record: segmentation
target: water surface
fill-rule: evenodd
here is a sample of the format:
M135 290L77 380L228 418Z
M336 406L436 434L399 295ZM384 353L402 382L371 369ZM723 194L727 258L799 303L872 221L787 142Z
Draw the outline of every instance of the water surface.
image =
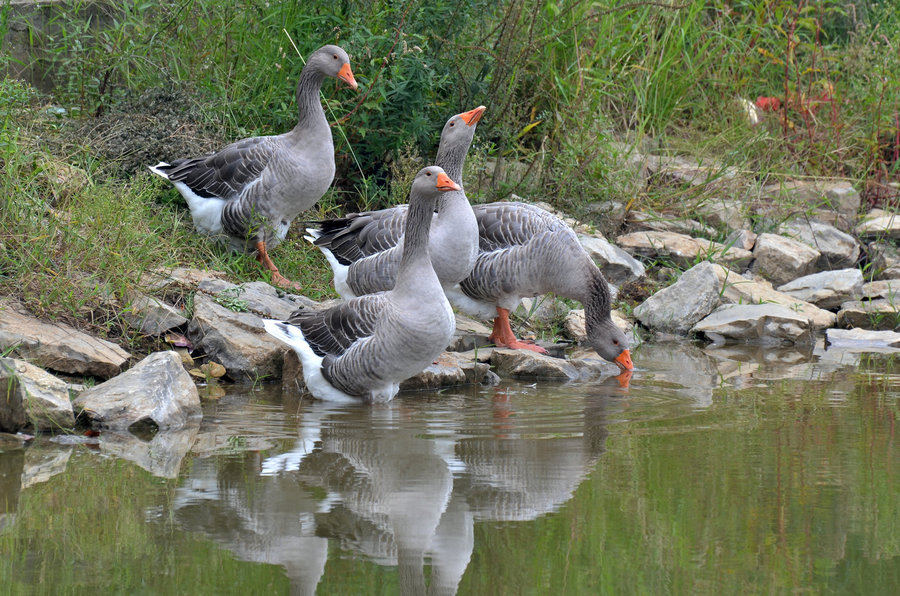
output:
M272 387L228 387L223 398L206 402L200 428L140 437L105 432L92 444L67 445L43 435L26 448L0 452L0 593L102 593L487 594L711 594L788 593L892 594L900 583L900 452L895 435L900 385L900 362L891 354L737 348L709 349L674 343L642 346L633 358L639 369L624 389L614 378L565 384L505 382L494 388L467 387L435 393L406 393L387 405L346 407L305 400Z

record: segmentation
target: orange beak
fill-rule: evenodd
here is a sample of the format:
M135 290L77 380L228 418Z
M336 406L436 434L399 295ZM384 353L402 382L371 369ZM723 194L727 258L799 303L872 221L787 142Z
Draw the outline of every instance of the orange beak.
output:
M479 106L479 107L459 115L468 126L472 126L478 122L485 111L487 107L483 106Z
M620 369L629 371L634 369L629 350L625 348L618 357L615 358L614 362Z
M356 90L358 87L357 82L356 82L349 63L345 63L338 72L337 77L338 78L346 82L352 89Z
M442 172L437 175L436 187L438 190L443 191L460 190L460 186L451 179L444 173Z

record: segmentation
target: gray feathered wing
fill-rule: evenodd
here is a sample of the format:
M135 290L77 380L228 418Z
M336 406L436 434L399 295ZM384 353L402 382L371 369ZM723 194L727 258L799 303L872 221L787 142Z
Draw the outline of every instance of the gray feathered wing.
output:
M317 355L324 357L329 355L336 357L341 355L354 343L373 334L375 326L385 307L386 301L384 294L371 294L352 299L327 309L298 309L285 322L300 328L306 341Z
M244 188L258 178L267 166L277 148L270 137L253 137L236 142L214 153L199 157L175 160L170 165L158 167L165 172L171 181L184 183L196 194L205 198L214 198L231 199L239 195Z

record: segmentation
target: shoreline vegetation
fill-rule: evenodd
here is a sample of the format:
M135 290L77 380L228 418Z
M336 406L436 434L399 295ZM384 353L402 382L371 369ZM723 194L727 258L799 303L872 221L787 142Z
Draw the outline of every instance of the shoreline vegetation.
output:
M468 196L478 203L521 197L544 202L614 240L633 213L654 213L674 222L697 219L703 207L724 197L740 206L742 216L755 233L771 232L788 219L807 217L822 204L790 190L810 180L847 181L862 195L862 208L897 209L900 141L900 17L890 2L607 2L468 1L451 3L331 3L245 2L237 9L206 0L154 4L66 2L19 11L0 3L1 64L7 72L32 72L37 87L8 75L0 83L0 293L20 301L38 318L64 323L116 343L139 357L169 347L164 338L144 335L127 326L121 311L135 292L153 293L147 281L153 272L188 267L220 271L234 283L267 280L252 257L230 253L194 231L181 197L145 169L158 160L203 152L242 137L287 131L296 117L292 91L306 54L325 43L337 43L349 52L361 91L353 97L326 83L323 90L334 135L338 168L334 186L316 207L300 217L277 252L280 267L315 301L334 297L328 266L303 237L304 221L404 202L412 175L434 155L440 127L449 114L481 104L489 106L463 174ZM690 264L649 261L647 281L621 292L616 306L628 313L648 294L671 284ZM702 177L656 175L646 160L687 160L705 169ZM856 266L870 282L884 269L865 244ZM707 217L700 223L713 224L707 239L724 243L731 230ZM174 305L190 313L193 296L185 293ZM32 45L22 55L22 30ZM552 326L537 333L552 338Z

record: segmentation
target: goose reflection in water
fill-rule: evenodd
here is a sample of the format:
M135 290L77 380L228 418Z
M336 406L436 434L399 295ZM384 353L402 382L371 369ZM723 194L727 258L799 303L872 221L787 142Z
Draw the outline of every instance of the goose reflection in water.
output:
M605 449L607 398L587 397L584 408L561 411L544 400L520 405L500 388L491 400L446 396L416 397L373 407L350 407L318 402L304 404L297 443L292 450L259 460L249 451L240 458L197 460L175 499L175 518L184 529L205 534L243 559L281 564L292 582L292 593L314 593L324 571L329 540L337 541L341 549L381 565L397 566L402 593L455 594L474 549L475 521L525 521L557 510L568 501ZM426 582L426 557L430 563L430 581ZM257 474L255 481L245 481L248 474Z

